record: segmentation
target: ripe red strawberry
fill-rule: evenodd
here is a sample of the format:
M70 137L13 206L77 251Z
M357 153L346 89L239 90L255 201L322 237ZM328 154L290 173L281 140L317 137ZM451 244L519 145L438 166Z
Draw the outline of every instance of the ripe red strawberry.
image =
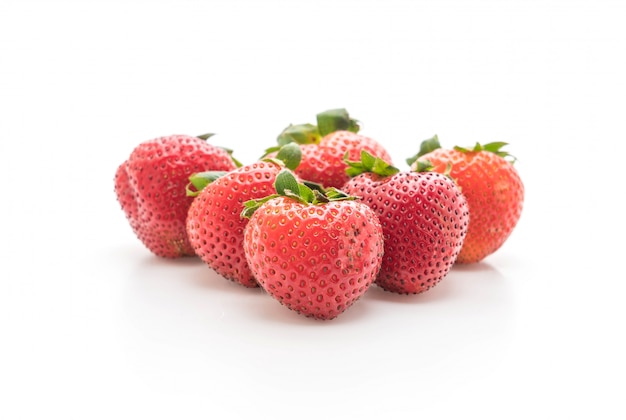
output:
M521 215L524 197L524 187L519 174L509 159L510 155L500 149L508 143L499 142L482 145L477 143L473 149L457 147L450 149L441 148L437 136L422 143L422 150L416 157L421 161L429 160L433 165L435 171L442 172L451 166L450 175L461 188L469 203L471 218L466 239L457 260L458 263L476 263L497 251L508 238L514 229ZM408 159L409 164L416 164L413 159Z
M347 151L351 160L359 160L362 149L391 163L391 157L382 145L372 138L357 134L360 128L357 122L349 117L345 109L336 109L322 112L317 115L318 126L308 124L290 125L278 136L278 145L293 142L301 144L302 154L302 162L294 172L302 179L320 184L327 188L340 188L349 178L345 172L348 166L342 159Z
M325 197L296 182L290 172L282 171L276 182L277 195L249 203L244 213L250 220L245 229L244 246L246 258L257 280L267 293L288 308L302 315L322 320L333 319L350 307L368 290L379 271L383 252L382 228L374 212L367 206L333 189Z
M207 143L205 139L184 135L172 135L142 142L133 150L128 159L117 168L115 176L115 190L117 198L135 234L147 248L157 256L171 258L195 255L186 235L185 224L188 209L193 199L185 196L185 188L192 173L208 170L222 170L227 171L236 168L236 164L227 151Z
M190 179L198 191L188 193L196 197L189 208L186 226L190 242L196 254L212 269L226 278L247 287L259 287L246 261L243 249L243 231L248 219L240 217L245 202L257 198L265 197L276 192L274 184L277 175L284 167L295 168L300 160L299 147L295 144L285 145L280 151L276 159L266 159L243 166L220 177L207 184L207 176L211 180L212 173L194 174Z
M461 248L466 234L469 218L468 206L465 198L454 182L448 177L439 173L429 171L427 166L420 167L418 171L402 172L380 159L363 152L361 162L349 162L351 166L349 173L352 177L342 188L347 193L361 198L363 202L372 208L379 218L383 229L385 250L381 270L375 283L387 291L403 294L417 294L428 290L440 282L447 274L454 263Z

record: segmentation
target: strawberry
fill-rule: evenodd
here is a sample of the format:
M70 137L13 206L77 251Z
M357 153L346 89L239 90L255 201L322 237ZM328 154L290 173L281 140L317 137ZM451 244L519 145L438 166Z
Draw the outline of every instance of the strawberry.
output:
M211 169L228 171L236 168L236 163L226 150L210 144L205 141L209 135L198 137L183 135L172 135L146 141L137 145L128 158L117 168L115 176L115 193L132 229L140 241L155 255L166 258L175 258L185 256L193 256L194 252L188 241L185 226L187 211L193 199L185 196L185 189L190 174Z
M196 254L211 268L225 278L247 287L259 287L248 266L243 250L243 231L248 219L240 216L246 201L276 193L274 183L277 175L284 167L295 168L300 160L299 146L293 143L283 147L279 152L276 159L266 159L243 166L226 174L215 174L211 172L195 174L190 177L191 184L188 189L188 194L196 197L189 208L186 227L190 242Z
M373 156L364 151L359 162L346 160L350 166L348 173L352 178L341 188L348 194L360 197L364 203L371 207L377 215L382 225L384 237L384 255L381 269L375 283L386 291L402 294L417 294L428 290L440 282L448 273L461 249L467 230L469 215L467 202L460 190L450 178L439 173L430 171L428 165L423 165L416 171L401 171L379 158Z
M300 166L296 169L295 173L304 179L321 184L326 187L332 187L339 188L347 182L349 178L346 172L347 166L343 159L344 155L348 153L349 158L354 160L359 159L361 151L365 150L374 155L380 156L387 161L391 161L391 157L381 144L368 137L347 131L337 131L322 137L320 144L306 144L301 146L303 158Z
M301 144L302 154L302 162L294 172L302 179L320 184L327 188L331 187L340 188L349 178L345 172L348 165L343 160L344 155L347 151L351 160L359 159L361 150L365 150L390 162L391 158L389 154L381 144L372 138L359 134L360 127L356 121L350 118L347 112L343 109L334 109L317 114L317 126L309 124L290 125L278 136L278 145L290 142ZM269 148L270 153L276 148Z
M521 215L524 198L524 186L519 174L512 163L516 160L500 149L508 143L496 142L483 145L478 143L471 149L460 147L449 149L441 148L438 137L423 141L420 153L406 161L414 166L420 161L431 161L435 171L443 172L450 166L450 175L458 183L467 199L470 208L471 218L463 247L457 259L457 263L476 263L497 251L506 241L514 229Z
M286 307L302 315L322 320L332 320L350 307L368 290L379 271L383 252L383 242L382 229L377 217L369 207L335 189L330 189L324 194L298 183L290 172L283 170L277 177L275 185L278 194L246 203L243 215L250 218L244 232L244 249L247 261L256 279L267 293Z

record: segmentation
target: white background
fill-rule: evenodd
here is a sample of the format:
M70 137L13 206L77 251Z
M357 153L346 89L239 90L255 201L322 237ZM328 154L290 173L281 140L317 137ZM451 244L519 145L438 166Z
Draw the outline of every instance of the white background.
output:
M622 1L197 1L58 1L4 0L0 3L0 341L0 419L195 419L476 418L491 419L566 418L623 419L626 370L624 336L624 177L622 169L626 88L626 7ZM444 146L506 140L527 189L523 218L505 246L480 264L455 269L434 289L420 296L397 296L374 289L333 322L315 322L288 311L259 290L248 290L222 279L197 260L163 261L149 254L133 235L113 194L113 172L139 142L163 135L217 133L210 142L231 147L244 163L254 161L288 123L313 122L316 112L343 106L362 123L362 132L385 144L400 168L422 140L437 133Z

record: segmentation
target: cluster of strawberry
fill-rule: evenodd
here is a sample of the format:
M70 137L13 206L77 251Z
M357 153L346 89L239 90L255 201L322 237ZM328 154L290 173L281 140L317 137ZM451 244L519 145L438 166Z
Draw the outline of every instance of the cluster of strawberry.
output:
M436 136L422 143L418 154L406 160L411 169L403 171L393 166L390 155L380 143L359 133L360 126L343 108L318 113L317 124L289 125L278 137L276 146L270 147L258 161L243 165L233 158L231 151L207 143L208 135L195 137L182 135L164 137L140 143L118 168L115 177L115 192L133 231L148 249L158 256L166 258L197 256L221 276L247 287L260 287L286 307L303 315L319 319L332 319L346 310L374 284L392 293L407 294L423 293L437 284L446 276L453 265L479 262L502 246L517 224L522 211L524 187L510 155L500 149L507 143L476 144L473 148L442 149Z

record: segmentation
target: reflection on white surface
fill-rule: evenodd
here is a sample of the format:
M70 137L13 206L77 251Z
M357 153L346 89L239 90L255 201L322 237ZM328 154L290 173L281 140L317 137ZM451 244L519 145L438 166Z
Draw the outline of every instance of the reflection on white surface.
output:
M128 274L120 328L127 367L147 386L184 394L190 392L185 381L172 381L173 377L191 375L202 387L202 392L223 394L223 389L237 389L243 382L248 387L279 395L294 393L297 400L301 391L312 398L324 394L330 385L339 394L358 392L373 398L378 387L410 383L415 401L419 401L419 393L430 399L445 391L445 382L467 384L498 370L510 346L514 329L515 307L511 284L494 268L485 262L470 268L456 268L436 287L421 295L409 296L392 294L374 286L350 309L334 320L324 322L309 319L288 310L260 289L247 289L221 278L198 260L167 261L148 256L136 262ZM338 397L332 404L341 405ZM456 368L463 374L454 374Z

